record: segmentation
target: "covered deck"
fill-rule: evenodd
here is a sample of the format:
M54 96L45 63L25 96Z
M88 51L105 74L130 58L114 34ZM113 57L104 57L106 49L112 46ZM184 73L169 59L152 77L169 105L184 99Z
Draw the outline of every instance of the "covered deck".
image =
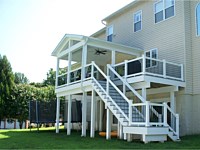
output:
M107 75L107 64L109 64L115 69L117 73L138 89L141 89L145 82L146 88L150 88L152 83L155 87L174 86L179 87L185 87L184 76L184 68L182 64L178 64L162 60L145 57L143 50L114 43L80 35L70 35L66 34L53 52L52 55L57 57L57 65L56 84L56 88L57 94L61 88L72 85L88 80L91 76L91 62L94 61L102 70ZM96 75L101 78L97 71ZM118 80L116 77L115 81L117 84ZM141 86L137 86L140 84L141 82ZM120 85L120 81L118 84Z

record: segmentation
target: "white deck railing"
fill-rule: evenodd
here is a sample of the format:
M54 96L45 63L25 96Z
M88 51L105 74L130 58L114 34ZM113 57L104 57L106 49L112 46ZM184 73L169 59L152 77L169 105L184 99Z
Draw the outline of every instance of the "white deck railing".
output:
M163 60L155 59L143 56L129 61L125 60L124 62L117 64L113 66L118 73L122 76L126 78L131 77L142 75L147 75L159 77L169 79L181 81L184 81L183 65L182 64L178 64L166 61L167 60Z
M115 65L115 70L111 65L107 65L107 75L93 62L89 64L82 68L78 68L74 70L70 71L70 79L67 73L62 74L57 76L58 84L60 79L63 84L57 86L57 88L77 83L78 82L82 82L91 79L99 86L106 96L108 98L113 101L116 107L127 120L129 123L129 125L146 126L164 126L168 127L175 134L179 137L179 116L173 112L169 106L165 103L161 104L152 103L144 99L138 92L133 89L125 79L121 77L122 76L134 76L136 75L129 72L124 70L124 74L120 76L118 70L116 68L122 66L128 68L129 63L142 60L143 64L150 58L138 58L134 60L128 61ZM124 102L128 104L128 114L125 114L120 107L115 102L111 97L109 93L110 87L113 87L123 98ZM168 70L164 71L154 70L154 74L152 70L147 70L148 68L143 65L141 67L145 68L145 72L141 71L142 72L136 74L147 74L150 72L155 75L155 74L159 74L160 76L164 76L168 77L167 74ZM132 94L140 100L137 102L128 99L125 90L128 89ZM122 82L123 89L121 89L115 85L111 78L116 78ZM107 81L106 84L106 89L103 89L97 80L103 80ZM161 69L166 68L168 62L165 62L156 60L157 66L165 64L165 66ZM139 121L133 121L133 111L138 112L134 114L136 118L143 118L143 120L139 119ZM182 69L183 69L182 65L178 65L170 63L169 64L180 67ZM85 70L83 75L81 70ZM175 78L174 76L170 78ZM167 117L170 116L170 118ZM153 60L155 59L150 59Z

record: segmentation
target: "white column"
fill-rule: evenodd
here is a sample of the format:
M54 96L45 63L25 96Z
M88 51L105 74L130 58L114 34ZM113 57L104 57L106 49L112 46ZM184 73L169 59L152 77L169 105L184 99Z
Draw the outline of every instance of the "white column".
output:
M57 58L57 62L56 75L56 80L55 87L59 86L58 85L58 81L59 69L59 61L60 63L59 58Z
M68 114L67 127L67 135L70 135L71 133L71 113L72 99L72 95L69 95L68 98Z
M175 94L173 90L171 93L170 91L170 103L171 109L172 109L174 113L176 113L176 109L175 106L176 108L175 99ZM175 119L173 115L171 113L171 125L174 129L175 125L174 122L175 124Z
M146 103L146 88L142 88L142 96L144 99ZM145 114L145 109L146 109L143 105L142 107L142 113Z
M98 116L99 108L97 107L98 105L98 101L95 97L95 111L96 109L95 114L95 131L99 130L98 129L99 124L99 120ZM96 96L96 95L95 94L95 96Z
M93 138L94 138L95 132L95 115L96 113L95 112L96 108L95 110L96 99L96 95L94 94L96 94L94 90L92 90L92 94L91 105L91 122L90 137Z
M170 104L171 108L175 113L176 111L176 107L175 96L175 92L173 91L174 92L170 92Z
M56 133L59 133L59 124L60 110L60 99L61 98L57 97L57 104L56 117Z
M87 45L84 45L82 49L82 65L81 76L81 80L84 80L85 76L85 67L87 63Z
M68 68L67 73L68 71L67 80L67 84L71 83L70 82L70 78L71 64L72 56L72 52L69 52L68 57Z
M142 88L142 96L146 101L146 88Z
M120 129L119 138L122 139L123 139L123 125L122 127L121 123L119 123L119 129L120 127L119 131Z
M116 53L113 49L111 56L112 57L111 60L111 64L114 65L115 65L116 61L115 63L116 59Z
M106 112L107 110L107 115L106 128L106 139L111 139L111 116L112 118L110 110L107 108Z
M87 93L85 92L83 92L82 105L82 136L86 136L86 123L87 109Z
M102 124L103 116L103 102L104 101L100 100L100 104L99 108L100 106L99 113L99 131L102 131L102 127L103 123Z

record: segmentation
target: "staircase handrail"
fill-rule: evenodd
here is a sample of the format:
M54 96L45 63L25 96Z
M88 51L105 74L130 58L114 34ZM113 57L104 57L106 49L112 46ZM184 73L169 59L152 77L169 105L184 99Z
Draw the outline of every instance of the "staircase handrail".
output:
M176 121L176 128L175 126L176 131L171 127L172 126L168 124L170 130L179 137L179 115L173 112L173 111L165 102L164 104L167 109L167 111L168 109L170 113L175 117ZM177 122L177 120L178 120L178 121Z
M144 98L135 90L128 84L126 80L121 77L111 66L111 65L108 64L107 66L119 79L132 91L134 95L136 95L144 104L146 100L144 100Z
M128 104L130 101L118 88L108 77L109 76L106 76L100 68L93 62L92 61L93 64L104 77L104 79L105 77L107 81L108 79L108 81L115 89L115 91L116 89L118 93L125 99Z
M112 101L116 108L117 106L118 109L127 120L128 120L128 117L127 116L115 102L109 95L107 96L111 101L112 99ZM100 87L103 92L106 93L106 92L99 83L93 76L92 78L96 83L97 85L98 83L98 87Z
M116 90L117 90L120 95L129 103L129 100L117 87L104 73L93 61L92 64L103 76L107 81L108 79L108 81L115 89ZM115 102L110 96L109 94L108 94L107 93L97 81L94 77L92 77L104 93L106 93L107 95L106 95L111 101L112 99L112 101L114 104L123 115L127 120L129 120L128 116L122 111L120 107L118 107L118 106Z

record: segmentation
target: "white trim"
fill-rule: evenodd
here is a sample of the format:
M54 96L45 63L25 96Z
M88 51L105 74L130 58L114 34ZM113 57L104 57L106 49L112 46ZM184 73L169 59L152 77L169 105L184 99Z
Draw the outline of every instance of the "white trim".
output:
M138 32L142 30L142 10L138 10L140 11L136 11L133 15L133 31L134 33ZM136 22L135 21L135 15L140 13L140 17L141 25L141 29L136 31L134 30L135 28L135 24L139 22L140 21Z

